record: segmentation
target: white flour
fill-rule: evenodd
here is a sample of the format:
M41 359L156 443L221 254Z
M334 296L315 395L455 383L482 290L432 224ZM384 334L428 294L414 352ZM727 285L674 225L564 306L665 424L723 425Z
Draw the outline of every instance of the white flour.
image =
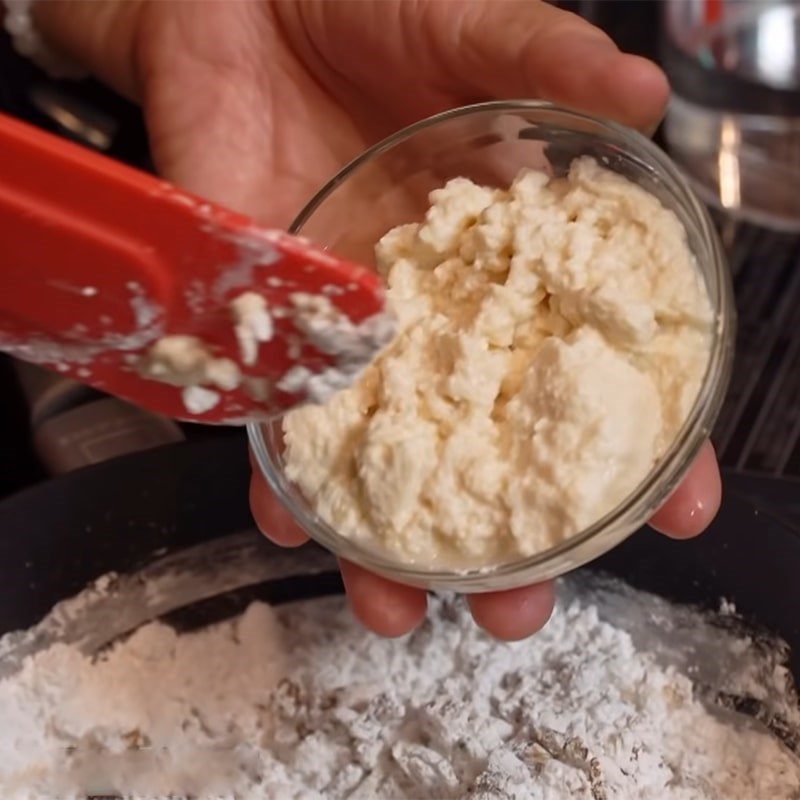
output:
M568 599L540 635L519 644L498 644L475 628L459 599L433 599L428 622L403 640L383 640L360 629L339 597L272 609L256 603L239 619L182 637L160 623L149 624L93 662L71 646L57 645L27 659L22 670L0 683L0 796L5 798L85 797L88 792L144 797L319 799L448 798L543 800L785 800L800 798L800 759L744 717L721 711L712 716L694 696L690 679L633 643L637 637L602 621L592 600ZM727 633L728 646L741 657L724 668L726 678L755 656L755 644ZM784 680L786 670L778 666L752 690L765 696ZM648 620L671 634L653 597ZM714 668L726 657L720 646Z

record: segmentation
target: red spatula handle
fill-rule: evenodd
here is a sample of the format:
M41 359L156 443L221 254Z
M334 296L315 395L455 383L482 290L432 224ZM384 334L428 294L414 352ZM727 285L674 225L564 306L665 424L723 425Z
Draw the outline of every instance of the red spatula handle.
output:
M209 412L190 412L208 421L228 421L261 412L275 413L304 398L282 379L298 366L312 376L343 365L352 371L350 348L365 338L368 350L380 346L369 325L339 342L320 339L319 328L302 324L303 296L327 301L352 322L359 323L383 310L383 295L379 277L372 270L346 262L285 233L260 229L250 219L192 196L164 182L0 114L0 350L48 366L161 413L185 417L186 405L179 387L141 376L135 366L152 343L166 335L197 336L215 357L239 361L243 346L234 327L231 302L244 292L258 293L274 324L261 341L256 360L246 359L239 383L225 391ZM337 314L313 303L304 313L321 313L330 322Z
M27 327L62 331L76 324L93 328L101 322L93 313L93 298L104 293L104 316L108 318L108 304L117 301L116 327L136 324L130 303L131 289L168 308L177 283L181 283L201 252L203 266L197 267L198 277L205 280L209 264L229 265L234 246L198 226L197 211L201 208L209 220L234 227L248 224L246 219L198 200L153 177L0 114L0 314L23 317Z
M103 333L103 319L112 318L115 332L127 333L139 325L136 298L144 298L174 321L193 316L193 287L201 287L209 304L220 303L234 290L247 290L252 274L248 269L263 263L308 274L307 282L356 284L360 291L337 303L352 318L362 318L382 308L380 281L374 271L333 258L305 242L281 232L261 230L248 218L193 196L161 180L0 114L0 311L5 323L15 316L25 321L25 328L59 333L78 327L89 339Z

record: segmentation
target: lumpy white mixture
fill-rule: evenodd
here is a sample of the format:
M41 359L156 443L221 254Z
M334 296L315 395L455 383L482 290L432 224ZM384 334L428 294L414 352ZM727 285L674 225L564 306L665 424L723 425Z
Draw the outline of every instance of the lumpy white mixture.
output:
M797 800L800 796L800 761L787 747L748 718L703 705L688 677L635 644L630 634L602 620L594 603L578 598L559 608L542 634L514 645L495 642L473 624L461 600L435 598L424 627L402 640L379 639L354 623L341 597L275 609L256 603L239 619L183 637L161 623L150 624L94 660L62 644L28 658L18 673L0 682L0 793L5 800L64 800L102 794L141 798L194 798L198 800L456 800ZM753 642L717 632L737 656L730 675L763 656ZM769 684L782 685L786 667L764 664L765 677L744 690L758 699ZM648 609L653 598L641 594L632 601Z
M257 404L269 400L272 386L257 373L243 374L241 366L251 369L257 365L262 344L269 343L276 336L273 315L291 318L297 334L289 344L288 355L290 361L297 360L276 382L277 388L296 397L298 402L326 402L336 392L351 385L371 359L392 338L396 324L390 314L381 311L356 324L333 304L327 294L290 293L287 305L270 309L264 297L252 290L236 296L228 305L238 346L238 362L216 353L216 349L195 335L169 335L159 338L144 355L134 360L137 371L144 377L182 388L181 395L186 412L193 415L203 414L217 407L222 399L221 393L243 388L247 396ZM302 349L305 344L330 357L330 363L310 369L302 360ZM329 291L348 291L347 287L331 285Z
M326 521L344 535L386 549L406 562L452 566L484 565L542 551L591 524L618 505L641 482L671 442L692 408L708 364L713 319L707 292L678 218L640 187L586 158L575 160L566 179L551 179L535 170L522 172L508 191L485 188L459 177L433 193L425 221L392 229L376 246L377 262L388 283L388 306L398 318L398 333L354 386L335 395L326 405L294 409L284 420L287 472Z

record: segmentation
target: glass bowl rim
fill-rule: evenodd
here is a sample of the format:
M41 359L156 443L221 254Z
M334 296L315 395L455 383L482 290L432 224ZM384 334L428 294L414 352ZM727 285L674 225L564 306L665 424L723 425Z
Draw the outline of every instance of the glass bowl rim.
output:
M639 149L647 157L646 168L664 173L680 192L677 200L683 204L703 241L709 246L711 267L717 278L719 301L713 310L715 319L711 351L702 384L690 412L668 448L647 475L625 499L603 517L551 547L533 555L481 567L455 569L427 568L401 562L339 533L321 519L315 519L288 494L282 482L288 481L265 439L260 422L247 423L248 440L262 474L279 501L312 539L337 554L399 582L430 588L446 588L464 591L486 591L489 583L496 582L501 589L556 577L611 550L645 522L647 513L668 497L694 461L721 407L731 374L736 313L730 276L719 238L710 216L677 165L657 145L637 131L620 124L544 101L523 99L490 101L449 109L402 128L372 146L346 164L314 194L299 213L288 230L297 235L323 201L361 167L424 130L458 118L490 112L502 113L541 111L603 127L630 144L629 150ZM589 545L597 536L625 518L636 520L590 551ZM581 557L559 568L555 563L580 550Z

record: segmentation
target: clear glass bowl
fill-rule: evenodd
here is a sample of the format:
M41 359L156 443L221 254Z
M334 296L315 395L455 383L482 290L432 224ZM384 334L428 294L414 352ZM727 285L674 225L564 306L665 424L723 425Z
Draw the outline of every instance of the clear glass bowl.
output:
M281 420L247 426L254 455L269 485L305 531L319 543L343 557L397 581L426 588L474 592L506 589L555 577L602 555L644 524L682 479L716 420L727 385L731 367L735 318L731 280L719 241L708 214L668 155L634 130L544 103L533 101L498 101L455 109L417 123L375 145L343 169L306 206L290 228L342 256L368 264L374 263L373 246L391 226L421 220L428 206L427 194L452 177L465 176L477 182L506 188L521 168L528 167L563 175L574 157L588 155L643 187L676 213L687 230L689 243L702 272L717 319L707 372L693 409L671 447L632 495L605 517L557 545L534 556L471 570L448 571L401 563L383 549L367 547L340 534L318 516L298 488L289 481L284 470Z

